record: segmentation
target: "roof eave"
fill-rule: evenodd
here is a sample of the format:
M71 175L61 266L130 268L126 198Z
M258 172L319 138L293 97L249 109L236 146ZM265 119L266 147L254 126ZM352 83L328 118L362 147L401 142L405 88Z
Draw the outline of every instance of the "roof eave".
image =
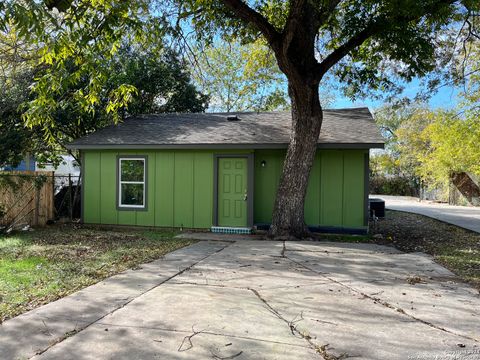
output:
M73 144L66 145L66 148L72 150L125 150L148 149L168 150L181 149L285 149L288 147L288 143L259 143L231 144L223 143L201 144ZM370 143L318 143L318 149L371 149L375 148L384 149L384 143L380 142L374 142Z

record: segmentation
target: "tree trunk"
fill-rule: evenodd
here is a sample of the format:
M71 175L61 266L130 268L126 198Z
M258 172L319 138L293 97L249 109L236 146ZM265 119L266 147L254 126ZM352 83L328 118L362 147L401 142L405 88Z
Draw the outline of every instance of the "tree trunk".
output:
M280 238L302 238L308 236L309 232L304 220L304 204L310 172L314 162L323 116L318 94L319 84L315 81L295 82L289 81L289 93L292 104L292 126L290 140L286 155L275 202L272 223L269 232L269 237Z

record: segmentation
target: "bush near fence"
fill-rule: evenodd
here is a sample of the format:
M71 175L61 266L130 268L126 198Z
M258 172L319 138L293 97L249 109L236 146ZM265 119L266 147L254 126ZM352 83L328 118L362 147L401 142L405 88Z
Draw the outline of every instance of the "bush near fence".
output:
M7 229L22 227L26 225L35 226L44 226L50 220L54 219L54 196L53 189L54 185L53 176L53 172L47 171L10 171L6 172L0 172L0 227Z
M410 179L404 177L396 176L390 176L376 175L370 177L369 190L371 195L372 194L393 195L418 197L420 187Z

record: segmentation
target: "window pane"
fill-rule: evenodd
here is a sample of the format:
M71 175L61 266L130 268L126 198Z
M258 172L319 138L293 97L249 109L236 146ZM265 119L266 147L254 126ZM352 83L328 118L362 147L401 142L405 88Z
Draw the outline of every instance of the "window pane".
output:
M143 200L144 184L121 184L121 205L132 205L143 206Z
M121 181L137 181L144 182L144 160L121 160Z

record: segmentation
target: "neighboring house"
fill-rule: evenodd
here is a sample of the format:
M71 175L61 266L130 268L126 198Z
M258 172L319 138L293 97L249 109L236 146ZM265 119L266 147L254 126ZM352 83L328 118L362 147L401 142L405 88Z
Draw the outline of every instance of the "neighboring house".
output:
M0 168L0 170L7 171L33 171L35 170L36 162L34 157L30 155L26 155L19 165L15 166L16 167L10 166L6 166L2 168Z
M34 170L47 171L54 171L56 176L66 176L71 175L75 177L80 175L80 168L77 163L74 157L70 155L61 155L62 161L56 166L50 163L37 163Z
M69 155L61 155L62 160L60 162L57 166L51 163L38 163L37 161L36 168L37 171L53 171L55 176L54 189L55 195L62 191L66 187L70 186L70 180L73 185L78 185L80 178L80 168L77 162L73 156Z
M67 176L70 174L74 176L80 176L80 168L74 158L70 155L62 155L60 164L56 168L53 164L47 163L40 163L36 160L34 156L28 155L20 162L20 164L14 167L12 166L6 166L0 169L6 171L54 171L55 175L62 176Z
M88 223L210 229L214 231L246 232L254 226L267 227L271 220L276 191L290 134L291 115L288 111L257 113L220 114L216 113L146 115L130 118L117 126L110 126L73 142L69 147L80 150L83 158L83 222ZM364 233L368 225L368 179L369 149L383 147L383 140L367 108L324 110L324 120L316 157L310 180L305 206L305 219L313 230Z

